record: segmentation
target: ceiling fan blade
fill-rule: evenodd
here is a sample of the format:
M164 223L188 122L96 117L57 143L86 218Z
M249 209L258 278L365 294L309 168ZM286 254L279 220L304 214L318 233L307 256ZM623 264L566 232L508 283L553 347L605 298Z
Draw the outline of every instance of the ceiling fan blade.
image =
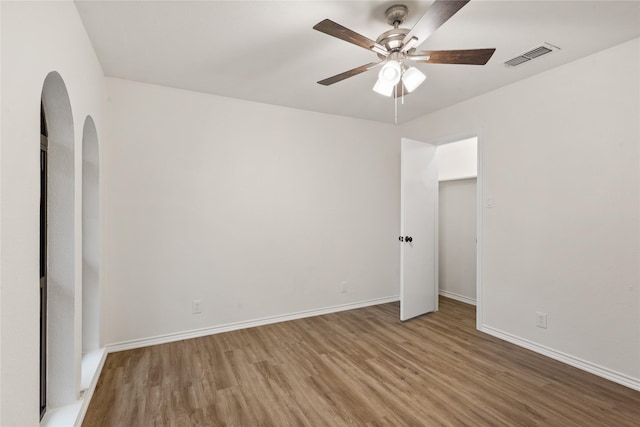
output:
M455 64L478 65L485 65L492 56L496 49L490 49L449 50L431 51L425 51L410 55L407 58L414 61L427 63L440 64Z
M389 53L385 47L368 38L357 33L347 28L328 19L325 19L314 26L313 29L335 37L371 51L387 56Z
M419 21L415 25L406 35L403 40L404 45L415 36L418 40L417 44L424 42L431 34L448 20L464 6L470 1L468 0L436 0L429 8Z
M380 65L384 62L382 61L378 62L373 62L353 69L339 74L317 82L319 84L327 86L367 71Z

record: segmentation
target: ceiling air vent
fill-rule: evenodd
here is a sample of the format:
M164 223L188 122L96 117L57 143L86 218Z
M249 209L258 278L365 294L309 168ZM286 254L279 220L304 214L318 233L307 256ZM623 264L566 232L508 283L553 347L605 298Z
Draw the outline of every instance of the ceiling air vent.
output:
M559 49L559 48L548 43L543 43L543 44L532 49L520 55L505 62L505 66L510 67L514 67L530 61L534 59Z

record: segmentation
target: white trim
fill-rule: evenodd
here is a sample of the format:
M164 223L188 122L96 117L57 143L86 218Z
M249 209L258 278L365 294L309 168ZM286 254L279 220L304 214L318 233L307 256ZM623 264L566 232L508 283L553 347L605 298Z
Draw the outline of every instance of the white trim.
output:
M102 355L99 362L95 372L93 375L93 378L88 388L86 389L82 398L82 402L79 413L74 424L74 427L81 427L89 405L105 362L108 351L106 349L102 349Z
M440 253L439 244L440 240L439 231L439 223L440 219L439 217L440 201L439 180L435 184L435 189L436 195L434 205L434 268L434 283L435 293L434 297L435 301L434 307L436 312L439 311L439 277ZM436 145L435 160L436 175L439 175L439 167L437 153L438 153Z
M107 345L106 348L109 353L155 345L216 334L248 328L321 315L398 301L400 296L393 296L373 299L352 303L343 304L317 309L308 310L281 315L272 316L256 319L185 331L174 333L160 335L152 337L119 342Z
M522 347L572 366L595 375L630 388L635 390L640 391L640 380L584 360L533 342L502 331L489 326L483 325L480 329L480 331Z
M476 325L476 329L480 329L483 324L483 256L484 251L483 244L483 211L484 201L483 156L483 139L481 129L476 130L477 146L477 172L476 195L477 200L476 235Z
M462 295L458 294L445 290L440 289L439 291L439 295L459 301L468 304L475 306L476 306L476 300Z

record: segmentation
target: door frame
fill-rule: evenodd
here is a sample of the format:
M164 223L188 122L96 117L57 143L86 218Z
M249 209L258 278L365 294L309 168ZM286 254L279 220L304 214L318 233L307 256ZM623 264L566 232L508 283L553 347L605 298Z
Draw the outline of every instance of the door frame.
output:
M480 330L483 325L483 311L482 307L483 293L482 294L483 286L483 268L483 202L484 198L483 193L483 151L482 134L481 129L477 129L428 140L423 142L437 146L455 142L473 137L477 138L477 179L476 184L477 188L476 195L476 275L476 329Z

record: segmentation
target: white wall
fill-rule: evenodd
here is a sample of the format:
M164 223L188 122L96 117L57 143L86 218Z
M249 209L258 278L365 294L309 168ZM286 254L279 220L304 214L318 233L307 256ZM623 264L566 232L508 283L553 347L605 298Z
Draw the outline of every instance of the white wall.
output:
M637 39L415 120L403 126L403 136L427 141L480 130L483 165L483 276L482 315L485 327L577 358L640 387L640 303L639 290L640 182L639 178L640 106L640 41ZM548 313L548 329L536 328L536 311ZM494 208L485 207L489 197L494 199Z
M476 299L476 225L477 207L476 178L449 181L441 181L439 185L439 254L438 258L439 264L439 290L441 294L470 303L474 303Z
M116 343L267 317L393 296L398 294L399 166L399 139L396 126L280 107L107 78L109 146L101 154L107 207L103 217L106 224L103 280L109 283L106 298L106 343ZM202 314L191 314L193 299L202 301ZM348 281L348 293L341 293L341 281Z
M81 260L81 163L82 157L81 142L84 119L89 113L95 119L99 137L102 127L103 75L73 2L4 2L0 2L1 14L2 49L1 150L2 154L0 171L1 193L0 215L2 230L0 245L1 332L0 401L1 413L0 426L35 426L39 424L38 392L39 382L39 280L38 276L39 218L39 104L44 79L50 71L60 72L69 94L73 115L75 152L74 243L76 299L80 297ZM76 352L79 357L81 331L76 327ZM79 363L76 364L78 372L72 374L79 381Z
M442 144L437 146L438 175L439 181L443 181L455 179L473 178L477 177L477 137L473 137Z

